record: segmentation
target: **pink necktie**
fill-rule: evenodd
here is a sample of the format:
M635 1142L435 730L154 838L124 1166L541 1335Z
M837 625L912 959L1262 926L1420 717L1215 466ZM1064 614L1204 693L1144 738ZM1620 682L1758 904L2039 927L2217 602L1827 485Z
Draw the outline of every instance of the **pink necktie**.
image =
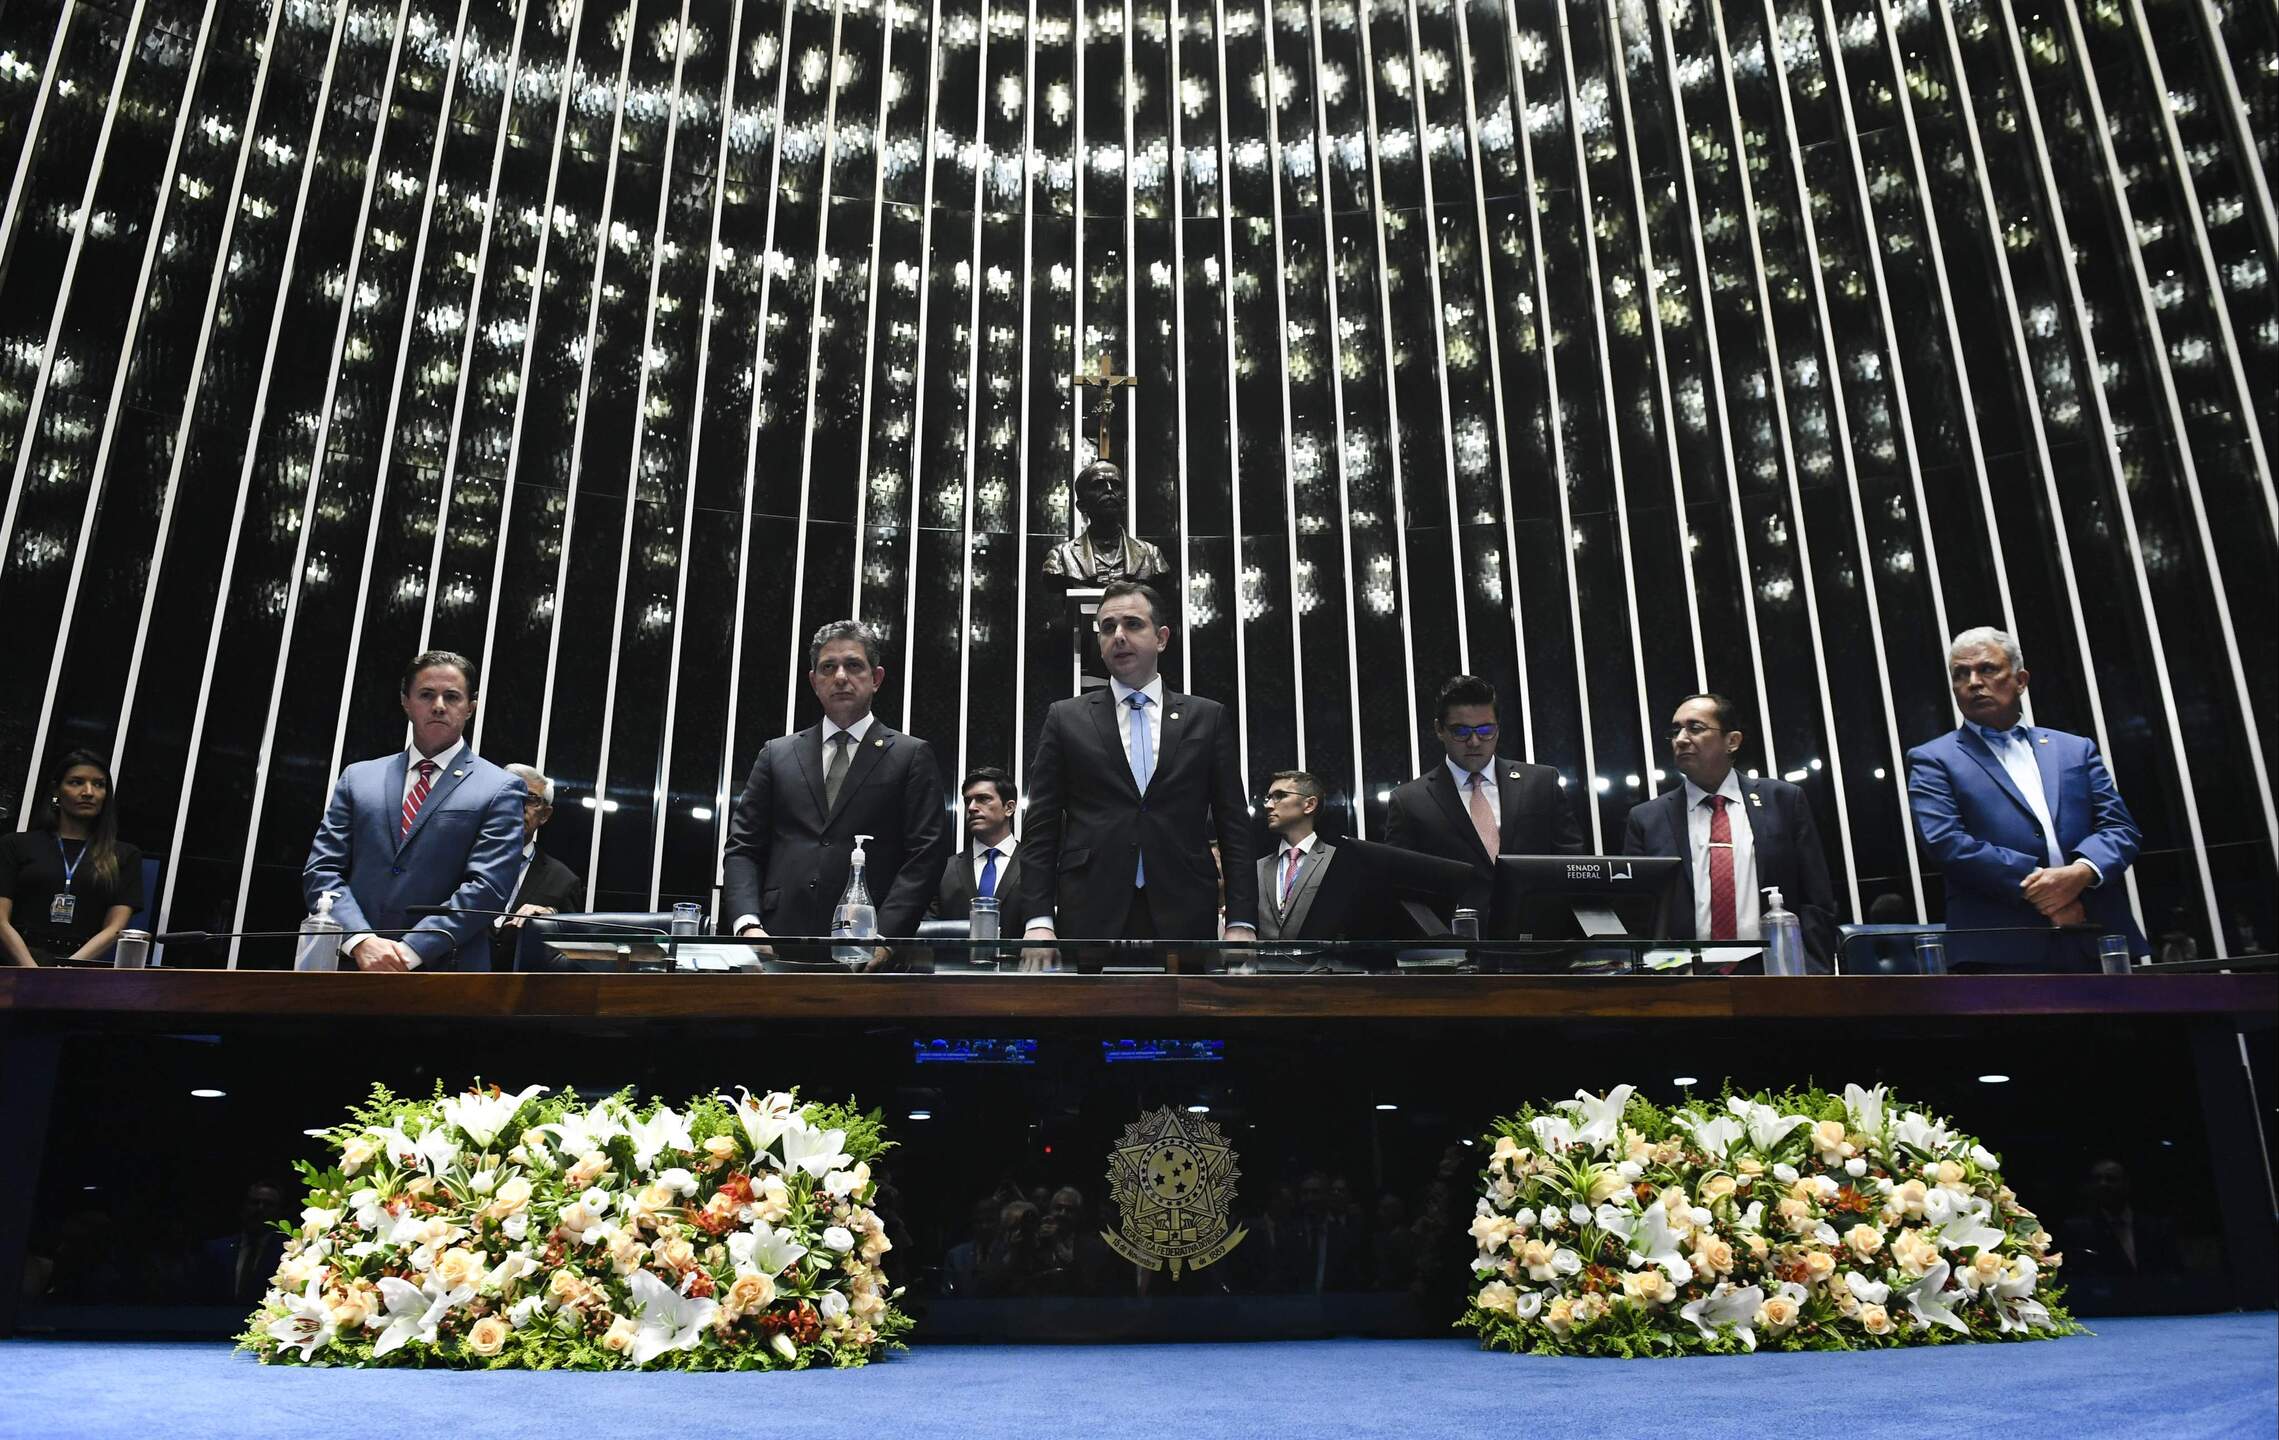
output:
M1489 858L1493 860L1500 855L1500 838L1495 816L1486 797L1484 772L1474 772L1470 783L1471 795L1469 805L1470 814L1481 842Z
M1705 803L1712 807L1708 861L1710 888L1711 940L1730 940L1737 937L1737 898L1735 888L1734 855L1729 817L1726 812L1728 797L1721 795L1706 797Z

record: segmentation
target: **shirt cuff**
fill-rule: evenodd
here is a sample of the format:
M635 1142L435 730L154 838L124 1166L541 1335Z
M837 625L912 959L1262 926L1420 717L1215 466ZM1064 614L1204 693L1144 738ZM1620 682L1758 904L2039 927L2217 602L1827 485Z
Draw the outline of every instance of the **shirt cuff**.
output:
M1054 917L1048 914L1044 916L1031 918L1025 922L1024 930L1043 929L1054 930Z
M760 924L759 918L755 915L747 914L736 917L731 929L732 934L740 934L747 926L756 926Z
M2088 866L2096 877L2088 888L2100 888L2105 882L2106 877L2101 868L2092 860L2085 856L2076 855L2075 859Z

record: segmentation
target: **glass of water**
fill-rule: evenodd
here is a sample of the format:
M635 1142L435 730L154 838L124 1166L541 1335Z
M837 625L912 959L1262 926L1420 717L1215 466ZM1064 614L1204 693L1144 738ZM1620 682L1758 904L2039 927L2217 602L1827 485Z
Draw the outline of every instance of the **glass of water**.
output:
M1002 938L1000 901L994 897L977 897L971 901L969 925L969 938L975 941L993 941Z
M2101 972L2110 975L2126 975L2132 973L2133 961L2127 937L2121 934L2107 933L2099 937L2098 949Z
M1942 935L1936 932L1919 932L1912 938L1918 973L1926 975L1942 975L1946 973L1945 955Z
M696 936L702 934L705 918L704 907L696 902L678 902L672 908L671 933L676 936Z

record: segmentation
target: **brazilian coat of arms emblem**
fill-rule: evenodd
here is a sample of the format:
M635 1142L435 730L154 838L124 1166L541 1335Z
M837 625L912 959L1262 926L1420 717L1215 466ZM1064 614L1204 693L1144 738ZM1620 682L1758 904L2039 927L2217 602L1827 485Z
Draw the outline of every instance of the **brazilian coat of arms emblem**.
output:
M1224 1257L1246 1238L1247 1230L1229 1225L1239 1171L1234 1153L1214 1122L1165 1106L1147 1114L1128 1128L1110 1154L1107 1175L1120 1218L1118 1230L1101 1232L1106 1243L1131 1262L1178 1278L1182 1270L1197 1271Z

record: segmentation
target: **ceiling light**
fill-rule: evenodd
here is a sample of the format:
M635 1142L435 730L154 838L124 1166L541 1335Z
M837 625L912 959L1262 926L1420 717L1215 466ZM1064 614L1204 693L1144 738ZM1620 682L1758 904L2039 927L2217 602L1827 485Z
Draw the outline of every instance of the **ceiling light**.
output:
M1192 1104L1186 1107L1187 1113L1201 1115L1210 1113L1210 1107L1205 1104Z
M923 1121L932 1119L931 1111L926 1109L914 1109L908 1113L908 1119L915 1121Z
M224 1098L226 1094L224 1090L209 1088L195 1088L190 1093L193 1098L208 1099Z
M1691 1076L1674 1077L1672 1084L1681 1087L1692 1087L1700 1083L1697 1077Z
M1983 1084L2001 1084L2009 1082L2010 1078L2007 1074L1993 1073L1979 1076L1978 1081Z
M1397 1110L1397 1105L1389 1102L1380 1102L1375 1105L1376 1110L1382 1112L1391 1112Z

